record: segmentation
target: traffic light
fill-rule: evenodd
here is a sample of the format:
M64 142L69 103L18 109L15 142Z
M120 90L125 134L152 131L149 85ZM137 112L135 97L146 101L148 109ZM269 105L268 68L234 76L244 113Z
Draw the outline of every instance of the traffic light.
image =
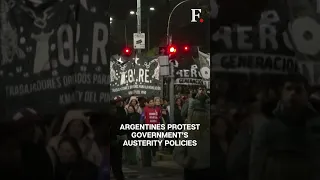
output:
M172 45L169 45L171 46L168 46L168 50L169 60L175 59L176 58L177 50L176 46Z
M183 51L186 52L190 52L190 47L188 45L184 45L186 46L183 46Z
M122 53L123 55L128 57L131 56L132 53L132 49L128 47L127 47L125 48L124 48Z
M172 45L168 47L168 50L169 54L176 54L177 50L178 49L174 46Z

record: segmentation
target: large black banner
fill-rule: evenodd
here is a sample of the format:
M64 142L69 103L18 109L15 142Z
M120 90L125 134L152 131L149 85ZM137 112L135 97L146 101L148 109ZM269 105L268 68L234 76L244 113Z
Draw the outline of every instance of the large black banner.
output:
M198 65L199 59L197 59L201 57L196 57L198 58L189 58L184 60L186 61L175 61L175 85L190 86L194 86L205 85L209 90L210 88L210 67L201 67L201 65Z
M51 113L56 110L61 106L75 102L79 104L84 108L91 108L102 107L109 102L109 78L108 47L109 29L108 0L72 0L50 1L50 4L46 3L36 7L26 1L5 0L1 0L1 66L0 71L3 102L7 111L14 111L22 107L31 107L43 113Z
M158 57L143 57L133 58L129 60L123 61L121 56L112 56L110 63L110 70L111 92L111 96L114 97L119 95L123 97L127 97L131 95L142 96L147 97L156 96L160 96L161 90L161 83L159 74L160 66L158 62Z
M269 1L265 4L258 2L256 3L262 8L249 9L256 6L249 4L245 4L248 2L231 1L235 3L226 3L219 1L219 6L215 2L217 1L211 0L211 7L213 7L211 26L212 35L211 48L211 68L213 72L221 72L260 73L279 73L284 74L290 72L294 72L298 70L298 64L295 58L294 48L290 39L290 34L288 31L289 15L288 8L285 4L275 0Z

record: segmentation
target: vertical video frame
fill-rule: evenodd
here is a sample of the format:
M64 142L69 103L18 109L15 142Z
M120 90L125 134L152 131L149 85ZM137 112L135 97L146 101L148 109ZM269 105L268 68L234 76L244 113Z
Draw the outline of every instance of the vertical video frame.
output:
M110 6L110 49L111 53L110 62L110 94L111 100L109 114L114 119L110 119L110 178L115 180L134 179L144 179L148 180L159 179L167 180L192 179L208 179L210 172L210 57L209 51L210 41L209 0L177 0L173 1L157 0L118 0L112 2Z
M318 1L304 1L300 0L288 1L261 0L263 1L210 0L211 14L211 47L210 47L212 83L211 94L212 101L211 118L211 172L219 179L237 180L306 179L319 179L319 87L319 78L317 58L319 58L319 42L316 37L319 33L318 8Z

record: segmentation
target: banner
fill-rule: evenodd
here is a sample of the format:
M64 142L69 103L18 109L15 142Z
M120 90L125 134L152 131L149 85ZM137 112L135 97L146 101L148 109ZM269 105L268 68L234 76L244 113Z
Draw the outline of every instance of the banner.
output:
M23 107L31 107L42 113L53 113L63 106L72 103L77 103L84 108L102 108L110 101L109 90L109 75L108 50L107 46L109 39L109 19L107 11L109 2L106 0L102 1L98 0L69 0L49 2L42 4L35 10L29 1L3 0L1 0L1 64L0 69L2 97L7 112L16 110ZM43 8L43 12L38 10Z
M160 66L158 62L158 57L141 57L129 59L128 61L123 61L121 57L116 55L111 58L110 62L110 66L111 96L114 97L119 95L123 97L127 97L132 95L148 97L155 96L160 96L161 90L161 83L159 74Z
M225 19L224 15L229 13L232 8L229 5L225 4L218 5L218 21L214 20L212 22L213 31L210 56L212 56L211 71L216 72L229 72L252 73L283 73L294 72L298 70L298 66L295 57L295 52L291 42L287 28L289 19L287 6L277 1L268 1L268 3L261 13L252 14L251 12L246 12L245 9L239 9L244 15L240 14L240 12L233 12L234 17ZM234 18L237 18L237 25L230 21ZM223 22L223 24L218 24L215 22ZM248 19L251 15L252 17Z
M189 60L185 60L184 62L175 61L175 84L177 85L196 86L204 84L207 88L208 89L210 89L210 69L206 67L204 67L200 68L200 66L194 63L200 60L194 59Z

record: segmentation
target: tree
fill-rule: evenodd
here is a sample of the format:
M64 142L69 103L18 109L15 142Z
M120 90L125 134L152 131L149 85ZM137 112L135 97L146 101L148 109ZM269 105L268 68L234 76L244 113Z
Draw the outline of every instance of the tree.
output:
M158 55L158 49L159 48L155 47L151 49L144 54L149 57L153 57Z

